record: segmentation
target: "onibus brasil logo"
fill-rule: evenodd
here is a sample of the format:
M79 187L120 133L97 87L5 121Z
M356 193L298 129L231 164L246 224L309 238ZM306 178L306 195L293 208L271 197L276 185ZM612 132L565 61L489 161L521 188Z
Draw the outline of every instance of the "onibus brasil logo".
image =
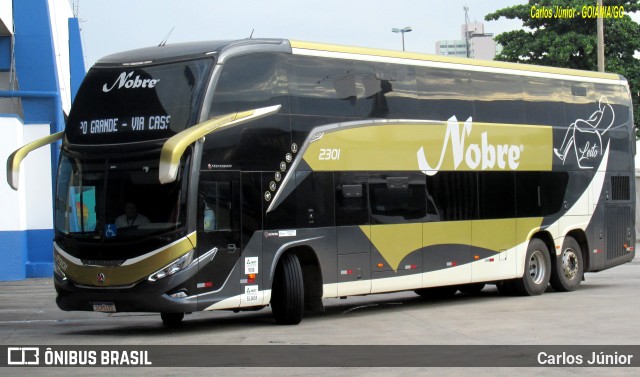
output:
M420 170L425 174L429 176L435 175L442 167L448 148L450 148L453 159L453 169L456 170L464 163L469 170L475 170L479 168L483 170L493 170L497 168L502 170L506 169L517 170L520 164L520 160L521 154L524 150L524 146L520 145L500 144L494 144L490 142L488 132L482 132L480 143L467 143L468 139L473 129L473 124L471 116L461 126L456 117L452 116L447 122L446 131L438 163L434 168L428 163L423 146L417 152L417 157Z

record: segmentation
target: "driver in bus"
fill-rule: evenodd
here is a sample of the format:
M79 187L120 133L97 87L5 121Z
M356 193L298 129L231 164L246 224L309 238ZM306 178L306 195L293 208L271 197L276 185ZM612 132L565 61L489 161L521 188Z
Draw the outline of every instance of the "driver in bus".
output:
M115 223L117 228L122 228L142 225L150 223L150 220L145 216L137 212L137 208L135 204L131 202L126 202L124 209L125 213L117 217Z

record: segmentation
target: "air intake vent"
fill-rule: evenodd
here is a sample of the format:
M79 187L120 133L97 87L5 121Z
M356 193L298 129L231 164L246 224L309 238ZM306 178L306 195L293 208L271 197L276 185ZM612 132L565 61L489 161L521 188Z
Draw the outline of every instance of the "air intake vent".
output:
M611 186L612 200L617 201L625 201L630 200L630 181L629 176L611 176Z
M627 245L631 239L632 209L625 206L611 206L606 209L606 221L607 243L606 256L607 261L621 257L627 254Z

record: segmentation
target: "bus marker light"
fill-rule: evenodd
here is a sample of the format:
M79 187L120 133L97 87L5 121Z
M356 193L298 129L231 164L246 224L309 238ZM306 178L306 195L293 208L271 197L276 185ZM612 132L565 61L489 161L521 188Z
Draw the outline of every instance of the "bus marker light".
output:
M447 267L453 267L457 266L457 262L453 261L449 261L451 262L447 262Z
M494 258L490 258L485 260L488 262L493 262L496 260Z
M379 268L383 268L384 266L384 264L382 263L378 263L377 266Z
M479 255L475 255L474 258L475 260L479 260L480 258L480 256Z
M206 282L202 283L198 283L197 285L197 288L209 288L213 287L213 286L212 282Z
M248 276L247 283L254 283L256 278L256 274L249 274Z

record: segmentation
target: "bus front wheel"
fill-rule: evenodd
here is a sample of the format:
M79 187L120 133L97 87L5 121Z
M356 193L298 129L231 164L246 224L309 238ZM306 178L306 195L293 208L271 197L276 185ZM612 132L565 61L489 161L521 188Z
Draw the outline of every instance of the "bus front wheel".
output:
M577 241L572 237L569 236L564 239L561 255L556 257L555 262L552 267L552 272L550 282L555 291L566 292L576 290L581 283L584 271L583 266L583 260L581 250Z
M300 323L303 317L304 311L304 287L302 269L299 260L296 255L291 253L283 256L279 262L275 272L272 293L271 305L274 318L278 324L291 325Z
M530 240L526 254L524 270L524 274L522 278L516 279L513 283L515 290L519 295L528 296L540 295L545 291L549 283L551 272L551 260L548 248L542 240L534 238Z

